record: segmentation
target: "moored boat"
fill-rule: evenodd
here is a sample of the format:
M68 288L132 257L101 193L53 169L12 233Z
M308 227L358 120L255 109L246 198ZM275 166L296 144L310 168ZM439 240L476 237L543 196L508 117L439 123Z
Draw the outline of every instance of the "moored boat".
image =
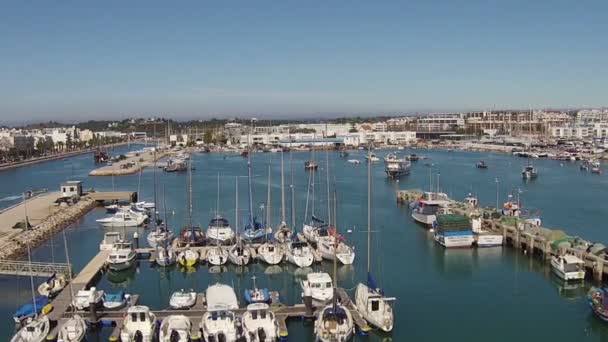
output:
M300 283L303 293L308 293L312 298L314 302L322 305L326 305L328 303L333 299L334 293L334 289L332 280L329 274L324 272L313 272L307 274L305 279Z
M560 278L567 281L570 280L582 280L585 278L585 274L584 261L574 255L566 254L562 255L552 256L551 263L552 271Z
M189 318L183 315L170 315L163 319L159 331L159 342L191 342L191 328L192 324Z
M86 323L84 319L78 315L74 315L73 317L67 320L62 324L57 337L57 342L75 342L82 341L86 333L87 329Z
M120 340L123 342L153 342L157 324L156 321L156 316L151 312L147 306L133 306L128 309L122 324L122 328L120 332Z
M447 248L470 248L474 241L471 222L467 216L455 214L445 214L443 215L438 215L434 231L434 238L439 244Z
M182 290L177 291L172 294L170 299L169 304L172 309L188 309L196 304L197 294L192 290L188 291Z
M243 328L247 335L247 341L253 342L276 341L279 337L279 327L274 314L270 309L269 305L264 303L255 303L248 305L246 310L243 314L242 321Z

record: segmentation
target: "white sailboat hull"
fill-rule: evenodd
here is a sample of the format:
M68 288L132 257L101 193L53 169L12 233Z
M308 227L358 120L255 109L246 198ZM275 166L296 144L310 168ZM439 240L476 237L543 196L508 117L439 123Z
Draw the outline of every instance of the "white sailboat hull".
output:
M369 288L367 285L361 283L357 285L355 296L355 304L358 311L368 323L386 332L392 331L394 323L394 316L393 311L386 299L381 296L375 291ZM372 304L371 301L377 301L377 304Z

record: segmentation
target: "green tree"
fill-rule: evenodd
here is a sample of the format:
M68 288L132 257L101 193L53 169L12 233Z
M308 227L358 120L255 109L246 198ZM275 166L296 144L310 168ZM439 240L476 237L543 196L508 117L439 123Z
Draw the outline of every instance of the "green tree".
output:
M73 146L73 142L72 137L70 132L66 133L66 140L65 145L68 150L70 150Z
M213 135L211 130L206 130L203 136L203 141L205 144L209 144L212 143L213 139Z

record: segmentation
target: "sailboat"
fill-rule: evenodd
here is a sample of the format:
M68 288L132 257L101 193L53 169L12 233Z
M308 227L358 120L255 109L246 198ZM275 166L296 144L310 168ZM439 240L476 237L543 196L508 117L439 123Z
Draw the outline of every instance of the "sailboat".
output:
M313 243L317 243L316 233L318 228L322 227L326 225L324 221L315 216L315 174L311 173L309 176L307 193L305 213L305 219L302 228L302 232L304 236L309 242ZM308 219L308 207L309 199L312 194L311 209L311 217L310 221L306 224L306 219Z
M25 323L19 331L12 337L11 342L42 342L48 334L50 329L50 323L49 318L45 315L38 315L38 311L37 302L35 296L33 275L30 274L30 281L32 298L33 310L32 309L33 316L26 319ZM24 218L24 222L28 223L27 209L25 193L23 195ZM30 263L32 262L31 257L31 251L29 243L27 243L28 261Z
M368 236L367 243L368 247L367 254L367 284L359 283L356 288L355 297L355 304L358 310L366 321L386 332L390 332L393 328L394 320L393 308L390 304L395 301L395 298L385 297L382 291L377 285L371 273L371 166L368 164L368 199L367 204L368 215L367 224Z
M207 232L207 238L210 244L221 245L228 245L232 244L235 239L235 234L233 230L230 225L229 221L220 214L219 202L220 194L220 176L218 172L217 179L217 189L216 210L215 217L211 219L208 225Z
M178 246L201 246L205 244L205 237L200 227L195 226L193 223L193 208L192 185L192 167L190 162L189 164L188 173L189 177L188 186L188 203L189 213L188 217L189 221L187 226L182 228L178 240Z
M250 252L247 247L243 246L242 241L240 236L237 230L236 238L236 244L230 247L228 251L228 259L234 264L238 266L243 266L248 264L250 260ZM238 231L238 175L236 178L235 196L236 198L236 221L237 229Z
M334 292L332 303L326 306L319 311L314 326L316 341L324 342L347 341L351 339L354 333L355 328L353 318L349 310L345 306L338 302L338 295ZM336 282L334 289L335 292L337 289L337 258L334 258L333 265L333 277ZM336 212L334 209L334 226L337 228ZM334 191L334 208L336 204L336 196Z
M256 258L266 263L271 265L275 265L281 262L283 258L284 254L282 246L275 242L268 239L268 235L266 235L266 241L260 245L257 249L257 253ZM272 230L270 223L271 211L270 212L271 204L271 198L270 194L271 178L270 180L271 171L270 164L268 167L268 190L267 194L266 215L266 226L271 232Z
M280 225L274 235L275 240L281 243L285 243L291 240L292 230L288 226L286 222L285 200L284 183L284 159L283 155L285 154L281 150L281 221Z
M192 267L193 266L198 262L199 256L198 252L190 248L187 248L186 250L180 251L177 257L178 263L182 266Z
M269 231L267 227L258 221L256 217L254 217L253 212L253 204L252 181L251 158L249 155L247 160L248 174L248 188L249 210L249 219L247 224L244 229L243 234L244 239L248 242L252 242L261 240L267 238L267 235L272 233L272 230Z

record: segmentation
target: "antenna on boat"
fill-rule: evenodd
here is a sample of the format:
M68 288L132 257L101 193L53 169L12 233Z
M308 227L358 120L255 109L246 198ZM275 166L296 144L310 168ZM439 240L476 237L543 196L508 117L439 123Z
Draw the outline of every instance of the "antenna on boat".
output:
M293 153L294 152L290 151L290 161L291 187L291 216L292 228L294 232L295 230L295 190L294 179L293 158Z

